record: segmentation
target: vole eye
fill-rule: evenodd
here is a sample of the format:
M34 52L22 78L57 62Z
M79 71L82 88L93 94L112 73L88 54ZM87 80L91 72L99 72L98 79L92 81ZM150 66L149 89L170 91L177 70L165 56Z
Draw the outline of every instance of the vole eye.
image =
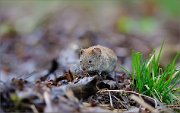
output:
M82 61L79 62L82 63Z
M90 59L89 61L90 65L92 62Z

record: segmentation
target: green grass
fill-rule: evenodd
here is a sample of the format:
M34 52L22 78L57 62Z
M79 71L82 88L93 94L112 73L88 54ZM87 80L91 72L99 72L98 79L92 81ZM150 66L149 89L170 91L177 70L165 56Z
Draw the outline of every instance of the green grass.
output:
M176 88L176 90L174 89L178 82L179 83L180 82L179 78L180 72L180 70L176 70L175 65L178 55L175 57L171 64L167 65L164 69L159 66L160 56L161 56L162 46L161 49L157 57L155 55L155 51L153 51L153 52L149 59L146 59L144 58L142 53L138 52L137 53L133 52L132 55L132 71L131 75L132 79L132 85L131 85L133 89L138 91L138 92L152 97L159 100L161 102L163 102L167 104L174 104L178 99L177 95L176 95L180 88Z

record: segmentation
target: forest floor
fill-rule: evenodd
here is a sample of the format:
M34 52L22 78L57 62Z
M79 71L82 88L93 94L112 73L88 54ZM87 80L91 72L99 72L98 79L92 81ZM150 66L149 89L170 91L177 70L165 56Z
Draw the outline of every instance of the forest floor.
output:
M154 112L180 112L180 107L179 103L172 105L168 105L152 97L140 93L131 87L132 81L131 77L127 72L122 70L115 72L116 77L100 76L96 72L86 75L77 71L79 60L79 53L80 49L99 44L110 48L115 51L118 58L118 63L117 67L124 66L130 73L132 70L132 61L131 56L133 51L141 52L148 59L154 50L159 51L162 44L164 42L162 53L160 60L160 64L163 68L172 61L176 53L180 53L180 31L179 29L180 23L179 19L168 16L162 11L158 9L158 4L149 2L129 4L125 2L109 3L104 2L103 4L97 3L84 3L80 5L79 3L67 4L57 4L57 1L52 3L48 2L31 3L4 3L0 5L0 53L1 57L0 61L0 112L4 113L9 112L32 112L36 113L45 112L55 112L68 113L77 112L81 113L92 112L96 113L101 112L129 112L134 113L139 112L143 113ZM180 57L176 65L177 69L180 69Z

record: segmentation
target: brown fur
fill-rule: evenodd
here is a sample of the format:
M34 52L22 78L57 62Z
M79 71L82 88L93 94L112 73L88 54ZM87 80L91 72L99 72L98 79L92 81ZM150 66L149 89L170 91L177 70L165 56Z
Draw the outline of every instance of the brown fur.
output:
M115 69L117 61L117 57L115 53L110 49L106 47L99 45L95 45L97 46L93 46L86 49L82 49L80 53L80 67L83 71L88 72L93 71L104 72L108 72L108 73L113 71Z

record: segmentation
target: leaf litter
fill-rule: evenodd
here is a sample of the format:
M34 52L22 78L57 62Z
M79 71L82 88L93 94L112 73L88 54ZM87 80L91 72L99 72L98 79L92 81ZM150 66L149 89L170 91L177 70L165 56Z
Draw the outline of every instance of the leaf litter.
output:
M81 73L77 64L79 61L79 50L93 45L100 44L110 47L117 53L118 59L118 63L123 65L129 70L131 70L131 62L130 58L131 50L142 51L147 57L152 51L152 46L156 40L148 41L151 40L142 38L144 34L129 32L124 33L120 31L121 33L117 32L117 29L109 27L110 28L105 28L107 20L99 16L96 20L90 17L89 13L86 8L68 7L64 7L64 9L59 9L52 14L52 12L40 18L39 23L37 21L37 28L32 33L28 34L21 33L17 27L18 20L14 20L14 23L7 24L4 21L5 31L0 36L0 52L1 56L0 71L1 75L0 84L0 112L31 112L35 113L46 112L55 112L68 113L77 112L81 113L92 112L98 113L99 112L121 112L130 113L141 112L145 113L152 112L173 112L170 108L175 107L175 109L179 110L179 106L167 106L153 98L137 93L139 92L131 90L131 80L128 74L121 70L121 72L118 71L112 76L105 75L101 76L94 72L89 74ZM169 22L164 21L165 27L169 30L170 34L174 36L173 41L176 42L177 38L177 27L168 25L170 22L174 24L179 23L175 21ZM98 21L100 25L101 30L94 29L93 27L98 27L92 23L97 21L102 19L102 23ZM9 22L14 15L4 16L4 14L0 14L0 17L6 18ZM154 36L162 34L154 33ZM114 24L114 19L112 19L112 24ZM159 38L157 42L163 39ZM126 16L121 14L120 17Z

